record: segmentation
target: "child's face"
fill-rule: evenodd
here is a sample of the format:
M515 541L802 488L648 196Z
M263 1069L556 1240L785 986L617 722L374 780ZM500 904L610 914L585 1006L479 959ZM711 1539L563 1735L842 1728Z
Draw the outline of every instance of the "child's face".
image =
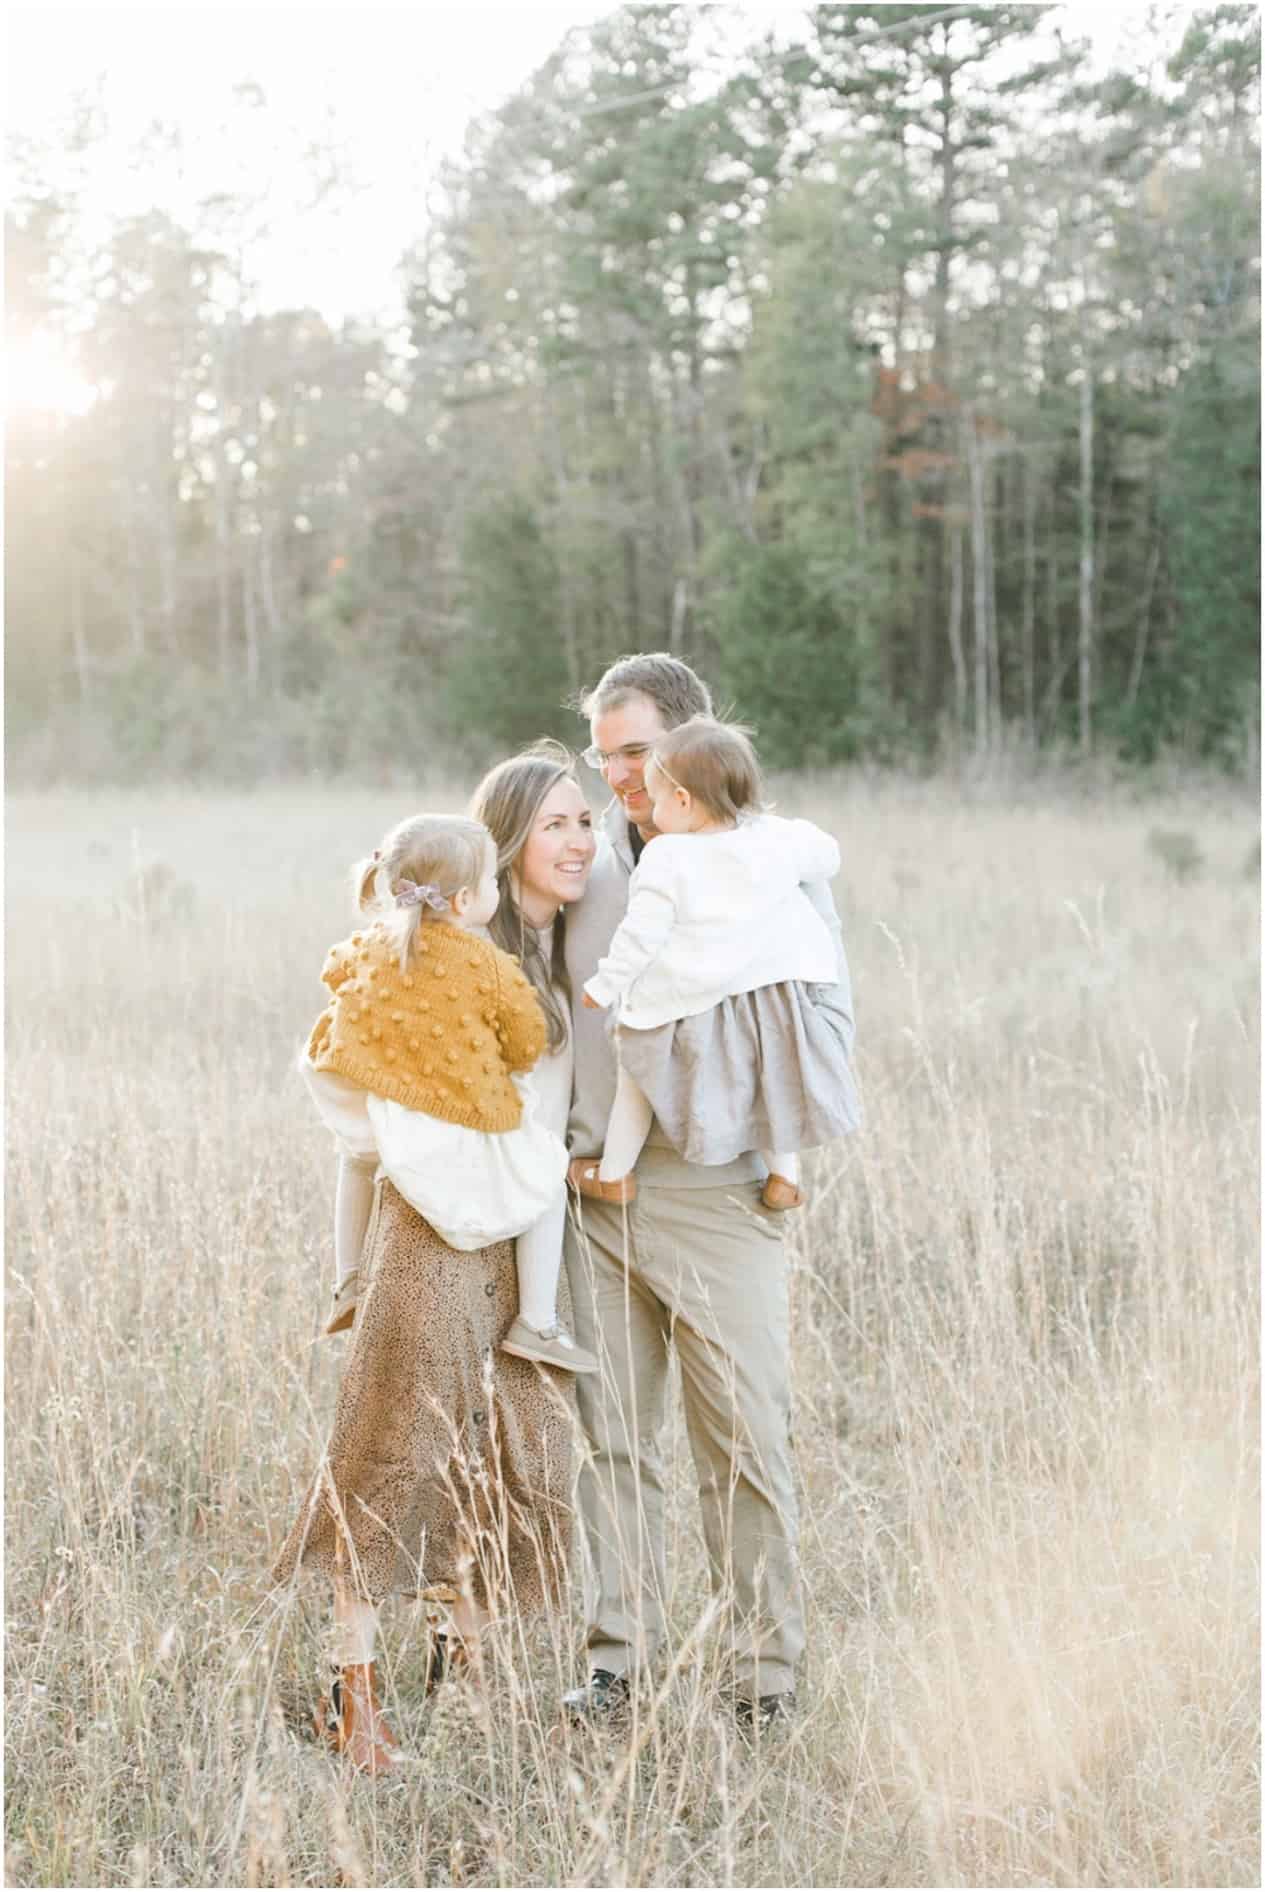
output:
M677 834L692 832L695 812L693 799L688 792L672 783L660 768L651 760L647 766L645 774L645 790L651 801L651 818L654 828L661 833Z
M496 875L496 849L490 839L485 850L482 876L476 886L461 891L466 897L464 901L458 896L457 915L462 925L470 928L488 925L499 905L499 891Z

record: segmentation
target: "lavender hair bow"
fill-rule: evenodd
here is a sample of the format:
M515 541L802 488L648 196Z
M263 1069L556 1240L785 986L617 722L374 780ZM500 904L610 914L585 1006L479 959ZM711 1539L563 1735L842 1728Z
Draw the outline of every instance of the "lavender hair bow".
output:
M448 911L449 901L434 884L426 883L416 883L408 879L401 879L395 898L395 905L403 908L423 906L437 912Z

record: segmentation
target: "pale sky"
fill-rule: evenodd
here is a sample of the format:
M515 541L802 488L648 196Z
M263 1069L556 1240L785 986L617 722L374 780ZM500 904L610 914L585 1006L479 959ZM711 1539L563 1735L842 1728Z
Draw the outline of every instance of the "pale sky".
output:
M458 149L469 117L499 104L550 54L570 27L600 18L612 6L577 0L556 4L366 7L196 5L170 0L161 8L63 6L48 0L38 7L11 7L6 14L7 131L64 144L75 97L95 96L109 128L81 179L83 201L105 229L114 215L157 205L186 216L213 192L251 192L260 228L247 252L265 304L313 305L334 321L348 314L390 318L401 311L395 265L425 224L427 183L441 157ZM1073 0L1062 9L1070 31L1091 35L1101 60L1126 43L1140 17L1139 0ZM741 0L732 10L739 43L779 24L793 30L805 9L771 0ZM312 144L334 148L344 182L322 204L312 207ZM184 149L137 152L154 121L180 126ZM251 80L262 89L262 109L234 105L234 87ZM1176 0L1164 10L1183 17L1192 9Z
M160 205L179 213L217 190L258 192L273 235L251 251L266 301L314 304L329 316L379 313L399 305L394 273L399 254L425 223L426 179L440 156L458 148L469 117L507 97L549 53L572 25L601 15L600 5L574 0L542 7L356 8L195 6L14 8L7 16L8 132L43 137L53 131L79 93L98 95L110 125L106 146L85 184L85 200L108 213ZM313 211L307 147L322 140L335 145L350 187ZM134 163L135 145L156 118L179 125L186 136L183 162ZM267 101L261 113L233 110L234 86L256 81Z

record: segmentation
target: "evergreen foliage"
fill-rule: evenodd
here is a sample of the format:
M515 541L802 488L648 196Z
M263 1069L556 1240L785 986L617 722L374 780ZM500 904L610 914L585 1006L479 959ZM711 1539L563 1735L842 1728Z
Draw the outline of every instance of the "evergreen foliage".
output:
M840 600L815 578L809 565L791 544L752 545L738 541L730 547L726 587L714 593L713 620L721 694L741 705L758 705L760 750L769 766L789 768L828 764L854 758L866 747L865 707L860 684L861 666L854 626Z
M483 756L546 731L576 732L561 703L621 651L669 647L703 666L783 762L1069 743L1146 762L1171 749L1233 765L1259 741L1259 13L1218 4L1096 78L1057 7L830 5L808 12L801 38L734 47L714 9L628 5L567 39L524 88L472 128L405 260L410 342L303 310L260 312L231 231L240 206L219 198L192 229L155 210L100 236L34 177L7 217L9 340L59 334L98 397L80 414L17 406L8 431L7 673L10 761L26 772L139 776L154 767L245 775L292 767L383 770L396 744Z
M451 730L457 747L481 754L507 752L542 735L575 735L562 705L567 683L558 634L558 575L553 553L532 510L523 499L511 495L471 516L463 540L463 568L466 576L467 606L465 630L447 659L442 698L445 726Z

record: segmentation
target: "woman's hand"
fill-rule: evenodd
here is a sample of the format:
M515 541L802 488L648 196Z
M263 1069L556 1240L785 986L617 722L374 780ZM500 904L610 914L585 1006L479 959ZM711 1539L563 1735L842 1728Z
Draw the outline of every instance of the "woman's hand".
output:
M607 1009L593 998L585 991L582 995L583 1004L585 1008L591 1009L602 1010Z

